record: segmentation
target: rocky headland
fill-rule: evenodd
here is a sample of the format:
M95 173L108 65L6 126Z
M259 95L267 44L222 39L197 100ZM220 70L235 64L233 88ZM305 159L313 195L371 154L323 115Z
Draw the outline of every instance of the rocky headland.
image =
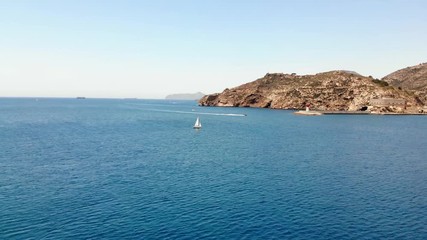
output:
M309 105L311 110L324 111L364 111L372 113L420 113L424 111L425 97L423 98L413 90L404 88L404 86L392 85L394 82L366 77L351 71L331 71L312 75L305 75L274 73L268 73L263 77L253 81L234 88L226 89L221 93L207 95L199 100L199 105L204 106L247 107L253 107L279 109L304 109ZM424 77L422 81L426 82Z

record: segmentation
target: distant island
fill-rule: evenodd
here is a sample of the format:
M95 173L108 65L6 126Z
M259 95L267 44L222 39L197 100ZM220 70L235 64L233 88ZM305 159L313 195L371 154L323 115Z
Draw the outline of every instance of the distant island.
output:
M251 82L230 89L226 88L223 92L204 96L199 102L200 106L252 107L282 109L305 109L308 105L311 110L335 112L363 112L375 114L414 114L427 113L427 96L427 63L417 65L400 70L388 75L381 80L368 76L363 76L353 71L341 70L320 73L313 75L304 75L276 73L268 73L263 77Z
M198 100L202 98L202 97L206 95L200 92L196 92L198 93L193 93L175 94L167 95L165 99L176 100Z

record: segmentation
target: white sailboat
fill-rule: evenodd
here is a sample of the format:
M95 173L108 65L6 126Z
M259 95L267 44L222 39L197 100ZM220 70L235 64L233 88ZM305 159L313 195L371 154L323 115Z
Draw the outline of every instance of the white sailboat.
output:
M200 129L202 127L199 117L197 117L196 121L193 127L195 129Z

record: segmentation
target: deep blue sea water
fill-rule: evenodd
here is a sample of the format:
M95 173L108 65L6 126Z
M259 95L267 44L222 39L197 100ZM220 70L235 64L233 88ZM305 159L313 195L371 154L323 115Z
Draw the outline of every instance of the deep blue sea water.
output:
M332 115L312 117L294 115L291 111L242 108L218 108L198 107L194 101L80 99L13 99L1 98L0 103L0 239L427 239L427 116L366 116ZM204 127L199 131L191 129L198 115ZM247 114L239 117L221 114Z

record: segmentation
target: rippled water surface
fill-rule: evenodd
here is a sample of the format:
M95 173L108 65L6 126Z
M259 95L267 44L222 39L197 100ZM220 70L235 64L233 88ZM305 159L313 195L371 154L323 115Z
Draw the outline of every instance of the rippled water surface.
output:
M326 116L310 117L293 115L291 111L241 108L202 108L192 101L69 99L0 99L0 239L279 239L427 239L427 116ZM198 115L204 127L199 131L191 128Z

